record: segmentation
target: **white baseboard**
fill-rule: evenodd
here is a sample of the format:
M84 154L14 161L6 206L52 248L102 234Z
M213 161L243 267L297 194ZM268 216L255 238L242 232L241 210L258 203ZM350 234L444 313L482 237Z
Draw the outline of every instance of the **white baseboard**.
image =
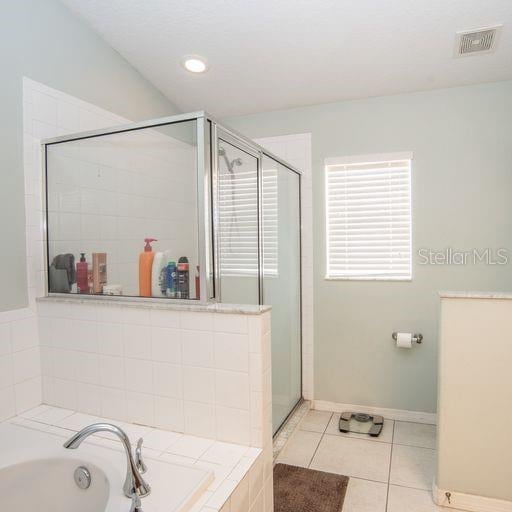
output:
M433 498L436 505L448 508L473 512L512 512L512 501L508 501L480 496L444 490L437 487L436 482L433 482ZM446 495L448 491L450 494L450 501Z
M344 404L320 400L314 400L312 403L312 409L324 411L345 412L343 411L366 412L372 414L380 415L387 419L428 424L436 424L437 420L437 415L433 413L424 412L374 407L351 404Z

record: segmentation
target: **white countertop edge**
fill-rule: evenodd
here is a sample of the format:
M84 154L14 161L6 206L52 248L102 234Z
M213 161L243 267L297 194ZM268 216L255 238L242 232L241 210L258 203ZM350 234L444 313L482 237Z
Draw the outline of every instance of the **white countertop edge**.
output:
M36 302L41 303L59 303L97 305L113 307L125 307L130 308L160 310L201 312L229 314L254 315L261 315L271 310L271 306L263 305L254 305L215 303L203 305L186 303L188 304L169 303L162 299L141 299L125 297L103 296L86 296L67 294L55 295L36 298Z
M465 299L484 299L507 300L512 300L512 292L496 292L488 291L490 292L480 291L440 291L438 295L442 298Z

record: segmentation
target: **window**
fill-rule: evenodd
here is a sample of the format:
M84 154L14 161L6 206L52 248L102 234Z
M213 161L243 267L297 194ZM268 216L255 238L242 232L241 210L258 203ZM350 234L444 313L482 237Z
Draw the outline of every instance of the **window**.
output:
M411 153L394 155L380 155L361 157L327 159L325 163L326 207L327 279L394 280L410 280L412 275L411 220Z
M257 173L255 169L243 169L234 174L224 173L219 176L219 225L220 247L220 271L222 276L258 276L258 232L257 193ZM263 205L262 222L264 255L263 260L265 276L277 275L278 261L278 207L277 198L278 186L277 181L278 175L277 166L262 169L262 193Z

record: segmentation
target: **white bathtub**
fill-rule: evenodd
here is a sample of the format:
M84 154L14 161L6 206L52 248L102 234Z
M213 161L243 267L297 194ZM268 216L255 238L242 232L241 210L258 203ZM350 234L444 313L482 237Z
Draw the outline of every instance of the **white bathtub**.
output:
M129 512L131 500L124 496L122 488L126 474L126 457L120 445L118 450L98 446L86 441L76 450L68 450L62 447L63 438L48 433L35 431L21 426L6 423L0 425L0 494L3 510L23 512ZM187 512L214 478L212 473L202 469L176 465L146 457L148 470L144 477L151 487L151 494L141 500L143 512ZM80 466L87 467L91 476L91 486L87 489L80 489L74 482L74 470Z

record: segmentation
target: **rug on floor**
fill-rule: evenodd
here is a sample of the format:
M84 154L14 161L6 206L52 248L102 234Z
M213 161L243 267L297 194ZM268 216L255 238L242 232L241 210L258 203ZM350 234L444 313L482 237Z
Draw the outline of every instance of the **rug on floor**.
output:
M348 477L284 464L276 464L274 468L274 512L341 512L349 479Z

